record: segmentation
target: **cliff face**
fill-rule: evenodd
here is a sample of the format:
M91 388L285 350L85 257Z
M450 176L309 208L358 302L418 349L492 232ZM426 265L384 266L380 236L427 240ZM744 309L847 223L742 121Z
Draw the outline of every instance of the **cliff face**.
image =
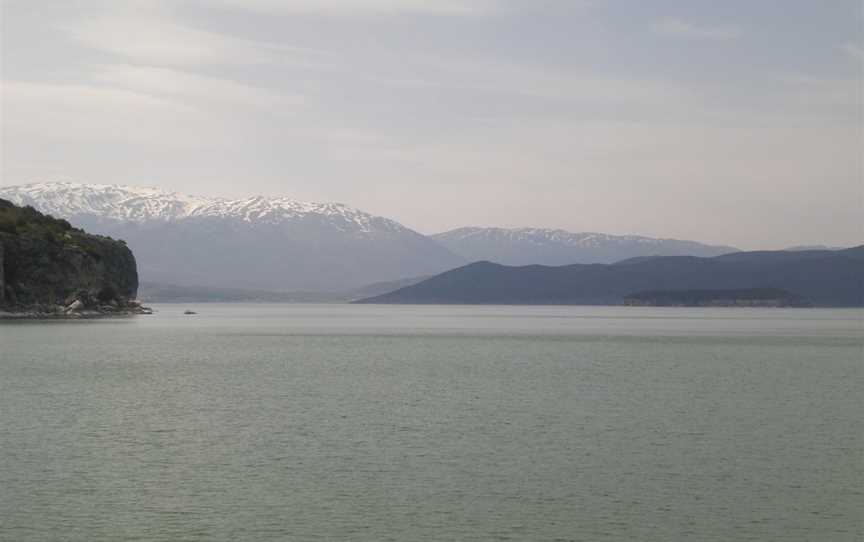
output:
M29 208L18 207L5 200L0 200L0 307L13 311L34 311L42 313L71 312L86 310L116 311L130 308L137 294L138 280L135 258L125 243L105 237L91 235L72 227L64 220L55 219Z

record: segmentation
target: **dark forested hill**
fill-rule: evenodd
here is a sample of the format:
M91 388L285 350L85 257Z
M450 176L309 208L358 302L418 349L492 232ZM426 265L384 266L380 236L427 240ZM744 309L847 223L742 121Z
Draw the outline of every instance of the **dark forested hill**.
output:
M20 207L0 198L0 310L25 311L42 314L59 313L75 313L86 310L108 312L131 311L139 306L130 302L136 297L138 279L135 258L125 243L105 237L91 235L73 227L65 220L45 215L29 207Z
M776 288L790 292L816 306L864 306L864 246L837 251L773 251L741 252L709 258L682 256L636 258L613 264L572 265L556 267L534 265L514 267L485 262L478 262L440 274L420 283L360 301L370 303L519 304L621 304L629 294L651 290L665 290Z

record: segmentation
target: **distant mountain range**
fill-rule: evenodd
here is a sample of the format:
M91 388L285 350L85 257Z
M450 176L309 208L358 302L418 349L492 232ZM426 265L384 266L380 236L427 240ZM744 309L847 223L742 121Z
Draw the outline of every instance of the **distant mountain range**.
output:
M245 296L242 292L216 292L212 289L256 290L250 294L256 298L264 291L329 297L335 293L337 299L369 284L384 283L396 288L407 277L430 276L480 259L515 265L530 264L553 265L607 263L640 256L671 255L712 256L737 251L732 247L707 245L693 241L541 229L461 228L427 237L392 220L336 203L307 203L284 197L252 196L235 200L181 194L148 187L50 182L0 188L0 197L21 205L29 205L95 233L125 240L136 256L140 276L145 283L159 285L159 295L202 296L209 298ZM203 288L191 294L188 287ZM368 291L370 296L383 290Z
M466 263L463 259L429 238L386 218L375 216L338 203L306 203L287 198L250 197L237 200L191 196L149 188L109 185L88 185L72 183L41 183L0 188L0 197L67 219L75 225L103 235L124 239L136 254L142 279L148 282L189 286L279 290L344 291L379 281L397 280L411 276L429 275Z
M467 227L436 234L432 238L451 251L470 261L491 261L508 265L564 265L576 263L610 263L638 256L670 256L675 255L714 256L739 251L733 247L708 245L692 241L669 239L658 239L632 235L620 236L589 232L575 233L562 230L527 228L512 229Z
M508 266L487 262L479 262L446 272L419 283L382 295L365 299L364 303L476 304L620 304L635 293L654 290L664 291L772 288L784 290L814 306L842 307L847 306L864 307L864 245L837 251L772 251L742 252L707 258L689 256L639 257L613 264L584 264L553 267L540 265Z

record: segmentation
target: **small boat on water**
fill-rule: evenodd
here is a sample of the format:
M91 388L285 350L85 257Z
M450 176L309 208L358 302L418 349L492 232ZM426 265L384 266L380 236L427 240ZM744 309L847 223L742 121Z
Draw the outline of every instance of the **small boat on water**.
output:
M185 310L183 314L186 315L193 315L198 314L194 311L190 310Z

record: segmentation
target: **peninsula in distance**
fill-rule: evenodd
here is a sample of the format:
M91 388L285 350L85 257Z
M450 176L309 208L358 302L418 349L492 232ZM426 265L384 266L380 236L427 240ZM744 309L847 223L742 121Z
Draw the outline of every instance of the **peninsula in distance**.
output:
M507 266L490 262L479 262L446 272L414 285L360 301L365 303L458 304L502 304L641 305L780 306L864 307L864 245L844 250L772 251L742 252L709 258L689 256L633 258L613 264L576 264L556 267L536 265L524 266Z

